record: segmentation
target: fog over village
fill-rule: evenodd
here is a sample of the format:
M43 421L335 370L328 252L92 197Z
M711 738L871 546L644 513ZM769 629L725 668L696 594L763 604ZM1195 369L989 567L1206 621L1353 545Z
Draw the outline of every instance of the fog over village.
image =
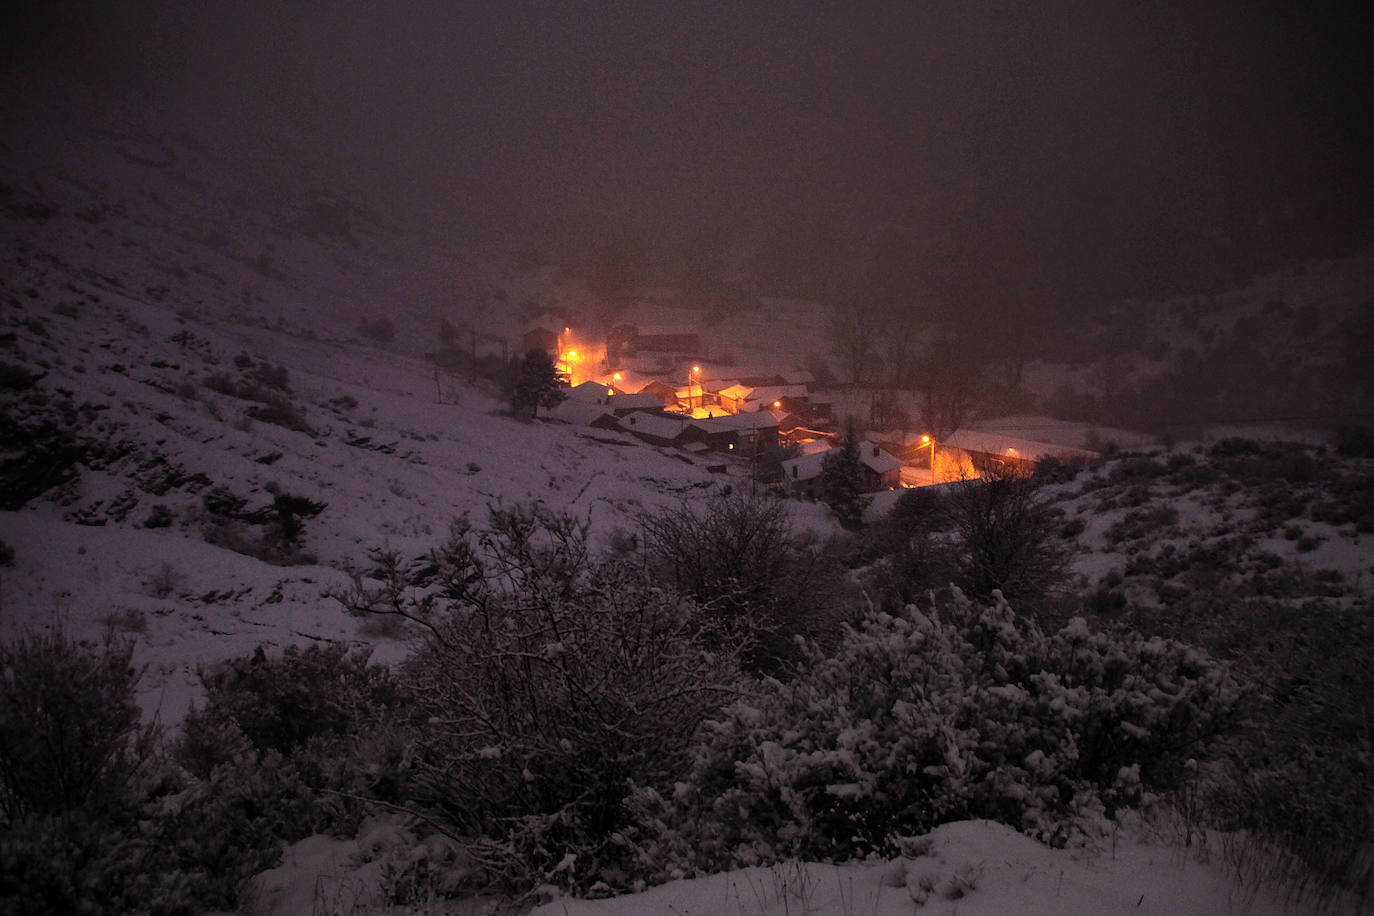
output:
M737 4L83 1L6 10L0 118L0 913L487 914L1276 914L1374 911L1374 226L1368 13L1325 3Z

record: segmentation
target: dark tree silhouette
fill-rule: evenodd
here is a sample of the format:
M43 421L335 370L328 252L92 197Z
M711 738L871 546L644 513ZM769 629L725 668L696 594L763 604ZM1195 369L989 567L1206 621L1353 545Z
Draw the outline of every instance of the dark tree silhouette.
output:
M963 546L958 583L978 601L987 601L996 589L1019 609L1033 610L1066 577L1067 561L1058 537L1059 519L1049 505L1038 497L1036 479L992 463L979 467L981 478L960 482L949 495L947 507Z
M512 391L512 407L517 416L531 418L536 416L539 407L550 408L561 402L565 396L561 389L561 380L554 362L546 351L536 348L528 350L521 363Z
M854 529L862 526L862 517L867 501L863 495L863 466L856 431L851 420L841 446L827 454L822 462L822 499L835 513L843 527Z

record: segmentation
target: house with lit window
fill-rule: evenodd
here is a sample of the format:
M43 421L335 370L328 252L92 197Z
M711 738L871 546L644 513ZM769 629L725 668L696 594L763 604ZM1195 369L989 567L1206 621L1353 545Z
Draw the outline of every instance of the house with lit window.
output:
M900 474L903 462L874 443L866 441L859 443L860 461L862 466L860 488L861 492L868 493L894 489L901 485ZM784 485L790 495L806 498L819 498L823 489L823 470L826 457L838 451L838 447L800 456L782 462Z

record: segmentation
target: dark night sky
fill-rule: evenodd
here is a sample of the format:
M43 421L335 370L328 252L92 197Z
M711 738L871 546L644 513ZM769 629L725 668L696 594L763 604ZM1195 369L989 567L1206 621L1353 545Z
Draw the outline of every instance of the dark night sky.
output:
M168 0L27 4L8 14L6 49L38 92L47 78L87 80L206 118L206 131L245 145L329 160L340 176L399 201L432 203L431 215L476 233L537 234L554 249L567 239L634 238L650 262L667 263L700 238L719 251L750 248L759 277L786 277L795 259L802 291L829 276L849 277L888 298L1019 303L1072 310L1105 297L1204 285L1294 256L1336 252L1370 236L1370 16L1356 4L1184 2L684 3L653 2L174 2Z

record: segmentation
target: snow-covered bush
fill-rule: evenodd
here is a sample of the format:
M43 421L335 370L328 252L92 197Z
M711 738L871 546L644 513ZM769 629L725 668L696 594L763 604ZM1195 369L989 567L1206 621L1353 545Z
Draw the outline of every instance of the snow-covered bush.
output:
M597 562L588 555L585 525L537 506L493 509L484 530L458 520L444 546L409 567L382 553L372 574L381 587L344 596L350 606L407 617L425 632L422 644L401 670L422 723L407 750L406 798L463 848L473 884L524 888L547 882L587 892L630 885L636 843L625 802L638 786L664 787L685 772L692 733L702 718L719 709L736 677L735 650L712 637L712 623L692 603L655 583L638 563Z
M829 640L840 630L840 611L849 601L842 572L820 544L804 542L793 530L785 503L773 498L737 492L698 507L682 504L641 517L646 560L656 575L696 603L722 625L729 638L748 641L744 661L753 670L773 671L798 659L794 637Z
M283 845L317 833L352 835L365 815L364 798L394 803L398 798L395 762L390 757L386 736L405 725L402 694L389 668L370 664L367 655L338 646L288 647L280 656L270 657L261 650L200 672L207 702L189 713L173 751L188 784L146 830L163 852L158 867L179 875L202 908L229 909L239 905L247 877L278 862Z
M981 469L983 477L956 483L944 503L961 542L957 583L969 594L986 602L995 590L1028 611L1064 580L1066 559L1059 537L1060 515L1038 496L1039 481L993 465Z
M131 665L133 643L110 638L98 647L75 642L60 630L49 635L35 635L0 644L0 823L11 824L32 816L63 815L86 808L114 809L128 803L132 782L142 759L151 752L155 731L142 726L134 695L140 672Z
M945 821L974 817L995 819L1050 842L1061 843L1123 806L1176 783L1188 759L1205 754L1209 740L1234 725L1242 691L1227 669L1191 647L1135 634L1092 634L1081 619L1050 635L1013 613L1004 602L983 608L955 593L937 613L870 614L828 658L815 653L809 668L792 683L769 682L758 696L732 704L722 718L705 724L691 778L677 787L673 800L642 798L640 806L683 836L669 856L698 867L729 867L785 857L844 858L876 851L892 853L894 837L922 833Z
M258 754L273 751L288 755L316 736L358 735L365 727L401 704L401 691L387 667L369 664L368 652L351 652L343 645L323 646L313 645L303 650L290 645L278 657L268 657L261 647L250 656L231 659L199 674L206 693L206 704L189 712L178 747L178 760L194 775L206 779L215 766L233 761L248 747Z
M1204 820L1227 830L1244 829L1270 870L1301 863L1302 878L1316 883L1315 894L1351 892L1367 906L1374 904L1374 861L1368 839L1374 835L1374 798L1368 790L1374 759L1374 737L1368 724L1374 720L1374 618L1367 603L1347 606L1328 600L1310 601L1297 613L1285 602L1252 600L1240 604L1232 619L1211 621L1211 641L1231 646L1258 685L1262 697L1251 726L1231 744L1228 765L1201 787ZM1243 860L1232 863L1250 878L1267 876L1254 874ZM1278 875L1287 885L1296 876Z
M358 325L358 333L368 339L378 343L389 343L395 338L395 326L392 319L382 316L361 319Z
M8 913L189 912L195 909L179 878L159 870L159 850L139 823L155 811L154 795L159 791L154 728L142 725L134 696L139 674L131 665L132 643L110 639L100 646L79 643L60 632L27 637L0 645L0 911Z
M329 504L282 491L276 484L270 482L264 487L272 498L272 502L253 510L247 508L247 499L237 496L225 487L213 487L203 495L203 535L207 542L277 565L289 565L315 562L315 557L300 550L306 521L320 514Z

